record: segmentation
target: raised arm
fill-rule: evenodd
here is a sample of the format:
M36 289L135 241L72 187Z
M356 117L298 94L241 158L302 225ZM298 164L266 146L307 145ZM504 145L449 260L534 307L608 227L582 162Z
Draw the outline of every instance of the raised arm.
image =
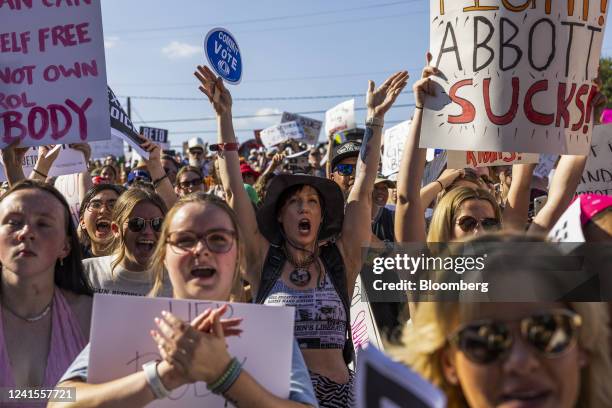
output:
M219 153L219 164L220 176L229 204L235 211L239 220L241 230L245 235L245 239L248 263L253 267L247 268L247 274L246 278L256 290L260 279L261 268L269 244L259 231L255 212L244 186L240 168L239 156L236 147L236 139L233 126L232 115L232 100L230 92L225 87L221 78L216 78L212 71L206 66L198 66L195 75L201 83L200 90L207 96L217 115L218 141L222 149Z
M85 171L81 172L79 175L79 198L80 202L82 202L86 193L93 185L91 176L89 170L87 166L91 157L91 146L87 143L75 143L68 146L75 150L77 150L83 153L85 159L86 167Z
M28 148L18 148L19 140L16 140L1 150L2 158L8 183L11 186L26 178L23 172L22 162L26 152L27 152Z
M56 145L49 145L47 146L39 146L38 151L38 156L36 164L33 170L29 176L30 180L31 179L39 180L44 182L47 180L49 172L54 162L59 155L61 148L56 150L52 154L48 154L55 148Z
M144 160L154 185L156 193L163 199L168 209L169 209L174 205L177 200L177 196L171 183L165 172L161 163L161 148L156 144L148 140L141 136L143 142L140 147L149 152L149 158Z
M530 199L531 181L536 164L514 164L512 170L512 179L507 198L507 202L503 212L503 226L504 230L512 230L524 232L528 219L528 214Z
M420 193L422 209L426 209L432 203L438 194L447 188L459 177L465 174L464 169L445 169L435 182L434 181L421 188Z
M426 149L419 148L420 136L424 102L427 95L434 95L429 77L437 72L436 68L429 66L423 70L422 78L413 85L416 107L408 136L405 142L397 184L397 198L395 224L395 234L398 242L426 242L426 231L424 215L424 209L421 202L420 190L426 159ZM432 55L428 54L428 64Z
M391 107L407 83L408 74L405 70L390 76L377 90L373 81L369 82L367 97L368 116L365 133L357 163L355 182L349 194L347 201L343 226L339 246L343 252L347 271L349 294L352 294L353 287L361 266L361 246L369 244L371 235L371 212L373 187L379 167L381 140L385 114Z

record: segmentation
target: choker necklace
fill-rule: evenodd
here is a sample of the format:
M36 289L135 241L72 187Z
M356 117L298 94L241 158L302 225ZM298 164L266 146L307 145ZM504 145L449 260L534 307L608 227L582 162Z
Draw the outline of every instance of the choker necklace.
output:
M309 254L309 256L300 262L296 261L286 249L284 246L283 250L286 256L287 260L295 269L291 272L289 276L289 280L295 285L299 287L303 287L309 284L312 277L308 267L313 264L317 257L317 251Z
M7 310L13 315L18 318L29 323L33 323L38 321L42 319L47 315L48 315L51 309L53 301L53 298L51 301L44 309L41 313L35 316L31 317L24 317L19 315L9 308L2 301L2 306Z

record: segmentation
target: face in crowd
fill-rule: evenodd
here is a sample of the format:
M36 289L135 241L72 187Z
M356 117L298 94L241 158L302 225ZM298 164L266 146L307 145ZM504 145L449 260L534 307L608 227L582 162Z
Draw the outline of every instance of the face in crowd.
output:
M181 298L223 300L229 299L233 289L240 284L240 256L237 224L230 216L226 206L202 200L191 195L184 204L180 204L176 210L172 210L163 231L163 264L167 270L174 290L174 297Z
M331 178L341 188L346 200L352 188L355 181L356 172L357 156L345 158L335 165L335 166L332 170Z
M443 371L447 382L460 388L470 407L528 406L532 407L575 407L579 395L581 372L588 362L587 355L578 345L578 334L581 317L562 303L526 303L506 304L484 303L457 318L450 332L450 340L442 355Z
M204 150L200 148L192 148L188 150L188 156L190 166L199 167L203 164L204 156Z
M322 205L321 198L317 190L311 186L307 185L291 187L285 191L279 199L279 205L278 220L288 240L296 245L305 248L317 240L319 230L322 220Z
M315 148L316 149L311 149L309 153L308 160L309 165L314 168L320 168L321 154L319 150Z
M80 220L80 228L85 231L93 244L102 245L106 244L112 237L111 225L112 219L112 211L118 198L117 192L111 189L107 189L99 192L88 202Z
M117 181L117 174L115 168L110 165L106 165L101 169L100 173L100 177L104 179L106 183L111 184L115 184Z
M380 207L384 207L387 203L389 196L389 187L387 183L383 182L374 185L373 196L373 201L374 205Z
M185 171L180 173L176 180L175 191L179 197L180 197L196 192L201 191L205 191L206 187L203 182L202 178L199 174L194 171Z
M16 282L20 280L39 279L44 279L52 281L56 263L68 256L71 250L70 240L67 233L68 216L66 210L60 201L51 193L38 188L29 188L15 191L4 198L0 203L0 261L2 265L2 279Z
M470 199L461 203L455 216L455 222L453 226L453 232L452 236L454 241L463 241L472 237L484 234L493 227L498 227L499 223L493 206L489 201L477 199Z
M172 185L175 185L176 181L176 177L178 172L178 169L176 164L174 160L167 158L162 157L161 162L166 175L168 176L168 178Z

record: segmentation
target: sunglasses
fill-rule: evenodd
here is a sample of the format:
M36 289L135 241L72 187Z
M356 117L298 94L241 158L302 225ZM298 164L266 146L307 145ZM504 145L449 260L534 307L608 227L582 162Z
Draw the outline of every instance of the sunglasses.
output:
M155 232L160 232L162 227L163 222L163 218L159 217L151 219L145 219L138 217L133 218L129 219L128 223L128 227L130 231L135 232L142 232L145 228L148 223Z
M187 252L195 252L199 242L203 242L206 247L213 253L221 254L226 253L231 250L236 235L235 231L233 231L222 229L214 229L200 235L187 231L173 232L169 234L167 242L174 250L175 253L179 254Z
M202 184L202 180L200 179L191 179L193 180L189 180L177 183L179 188L180 188L184 190L186 189L195 187Z
M557 310L538 314L519 320L521 338L545 357L550 358L558 357L575 345L582 322L581 316L569 310ZM449 338L449 342L463 352L468 359L477 364L490 364L506 356L512 348L514 342L514 338L506 323L491 321L478 321L464 326L455 334Z
M344 176L348 176L352 175L355 169L356 165L352 164L339 164L335 166L335 171L340 174Z
M500 227L500 221L494 218L487 218L479 220L471 216L465 216L460 218L457 222L462 231L467 232L474 231L479 225L486 231L495 230Z
M101 211L103 207L105 207L110 211L112 211L116 202L116 200L106 201L105 202L97 200L95 200L90 202L87 206L87 210L91 212L96 211Z

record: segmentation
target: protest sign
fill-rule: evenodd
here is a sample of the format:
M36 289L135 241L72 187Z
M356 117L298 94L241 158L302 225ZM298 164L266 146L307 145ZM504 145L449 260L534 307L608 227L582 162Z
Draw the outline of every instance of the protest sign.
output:
M430 49L433 54L432 64L440 70L440 74L432 78L437 96L426 99L420 147L441 147L450 150L461 150L573 154L587 154L591 139L594 111L593 100L598 90L592 81L597 75L607 12L607 1L549 1L495 2L483 5L474 0L430 0Z
M98 141L90 143L91 151L92 151L91 156L93 160L106 158L108 156L114 156L118 158L124 155L124 145L123 140L115 136L111 136L109 140Z
M265 129L260 132L260 137L264 146L268 148L291 139L298 140L304 140L304 132L300 125L297 122L293 121L291 122L282 123L279 125L273 126Z
M424 173L422 181L422 187L436 180L440 175L445 168L447 164L447 152L443 151L442 153L434 157L434 158L431 162L427 162L425 166Z
M534 175L541 178L547 178L554 166L559 156L554 154L541 154L539 162L534 171Z
M235 39L229 31L223 28L214 28L207 33L204 43L205 53L211 68L228 83L236 85L241 82L243 66L240 50Z
M318 142L323 122L303 116L287 112L283 112L281 119L281 123L284 123L294 121L298 123L302 128L304 132L304 142L311 145L319 143Z
M48 177L53 177L70 174L77 174L87 170L87 165L85 161L85 158L82 152L70 148L66 145L57 145L56 147L47 153L47 156L53 155L56 150L61 149L58 155L48 173ZM26 177L33 171L38 160L38 148L34 147L29 149L24 156L22 163L23 172ZM4 171L4 167L0 167L0 181L6 181L7 179Z
M144 136L147 139L151 141L160 146L162 150L170 150L170 145L168 141L168 130L156 128L140 126L140 134Z
M383 138L383 146L384 146L382 158L382 174L387 177L392 174L398 173L399 171L406 138L410 129L411 121L408 120L385 130Z
M105 59L100 0L83 2L0 1L1 20L0 39L0 149L18 139L21 146L32 146L97 140L104 139L110 133L107 112Z
M350 312L351 318L351 333L354 346L357 351L361 348L364 348L367 344L371 344L382 350L384 346L374 318L370 304L365 296L365 290L360 277L358 275L353 295ZM359 358L359 351L355 354Z
M548 239L552 242L579 243L585 242L585 240L581 224L581 211L580 198L577 198L562 215L548 234Z
M325 112L325 131L327 136L331 132L335 132L347 129L352 129L356 127L355 114L355 100L351 99L340 104Z
M538 163L539 159L539 155L534 153L486 152L464 151L449 151L447 152L448 164L448 168L452 169L473 168L519 164Z
M446 408L446 398L442 391L424 379L418 374L403 364L393 361L380 351L373 347L369 347L360 352L360 357L357 364L355 388L356 408L388 408L392 407L429 408Z
M141 156L148 160L149 153L143 149L140 145L142 142L138 132L133 124L131 120L123 109L119 101L110 87L107 87L110 113L111 135L119 138L123 140L137 152Z
M612 195L612 125L601 125L595 127L593 135L593 141L586 166L579 184L576 191L577 194L589 194Z
M88 382L101 383L126 376L141 370L141 366L148 361L160 358L158 348L148 332L155 328L153 318L161 316L161 310L169 311L184 321L189 322L208 308L217 307L225 303L200 300L183 300L95 294L91 330L91 349ZM290 307L267 306L241 303L231 303L224 318L239 317L244 319L240 324L241 336L226 337L228 352L242 363L242 367L262 386L270 392L282 398L288 398L293 339L295 309ZM199 382L184 386L173 391L169 398L151 403L152 407L225 407L225 400L207 390L206 383ZM271 361L275 362L271 370Z
M69 206L74 223L78 226L79 222L79 211L81 202L81 198L85 192L81 192L81 187L79 181L79 174L71 174L67 175L62 175L57 178L54 185L57 190L64 196Z

